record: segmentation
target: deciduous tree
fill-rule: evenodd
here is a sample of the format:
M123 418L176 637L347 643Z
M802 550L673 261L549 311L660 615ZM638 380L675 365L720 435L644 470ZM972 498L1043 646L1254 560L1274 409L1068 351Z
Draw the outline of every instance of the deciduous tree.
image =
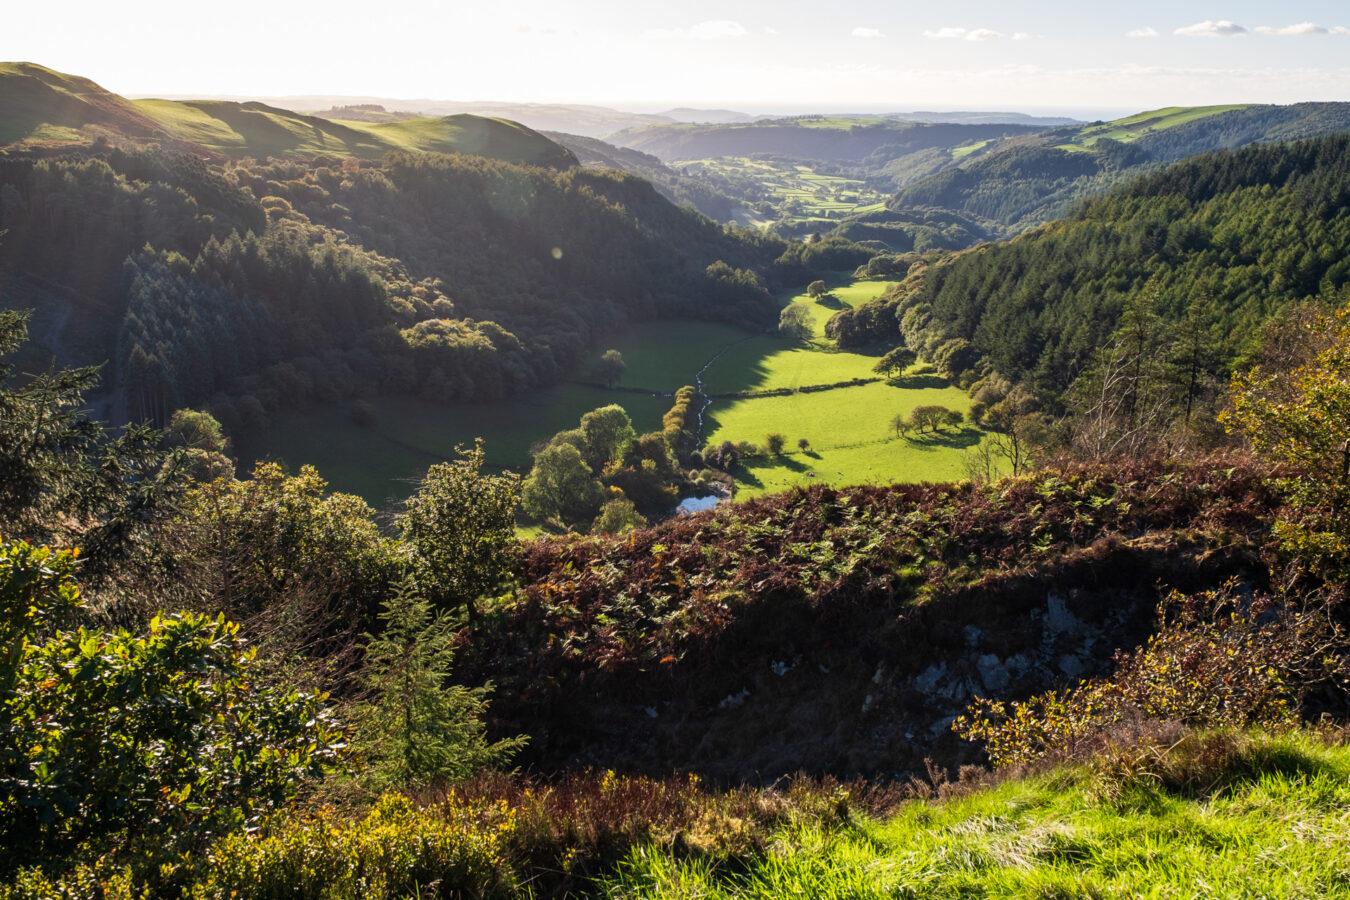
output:
M484 447L480 438L472 449L456 448L457 459L432 466L395 521L403 538L413 552L421 587L428 597L443 607L465 606L471 618L476 614L475 600L495 589L509 568L509 547L514 537L515 515L522 491L519 477L509 472L498 475L484 474Z

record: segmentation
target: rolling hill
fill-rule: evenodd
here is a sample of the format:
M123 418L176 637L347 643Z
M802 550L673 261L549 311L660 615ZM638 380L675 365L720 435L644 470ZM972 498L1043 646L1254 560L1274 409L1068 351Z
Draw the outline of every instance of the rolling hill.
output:
M805 116L741 124L704 125L682 124L660 124L625 130L607 138L609 142L655 155L666 162L763 153L802 159L858 163L881 150L887 159L928 148L953 148L976 142L1039 131L1033 126L1005 124L960 125L904 122L885 117L835 117Z
M336 155L376 159L393 150L405 150L471 154L514 163L565 169L577 163L570 153L538 133L515 122L466 114L382 123L334 121L252 102L209 100L128 100L84 78L64 74L30 63L0 63L0 145L43 146L88 143L100 137L117 142L166 144L187 151L227 157L307 156Z

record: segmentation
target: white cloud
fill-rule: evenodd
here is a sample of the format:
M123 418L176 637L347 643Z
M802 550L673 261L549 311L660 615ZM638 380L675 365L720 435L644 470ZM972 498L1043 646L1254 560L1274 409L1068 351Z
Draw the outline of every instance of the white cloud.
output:
M1029 40L1033 37L1031 34L1023 32L1017 32L1012 35L1012 40L1019 41Z
M1350 34L1350 29L1343 26L1328 27L1323 25L1311 22L1304 22L1281 27L1267 26L1259 26L1254 29L1257 33L1284 36L1329 35L1333 34L1338 35Z
M870 27L856 27L851 31L851 36L856 38L871 39L883 38L884 34L879 29Z
M712 20L701 22L688 28L664 29L652 29L643 33L642 37L648 39L665 39L710 40L740 38L749 34L748 30L738 22L727 20Z
M771 26L765 26L763 30L765 35L775 36L781 33L775 28Z
M1191 37L1232 37L1244 35L1248 32L1246 28L1231 21L1225 20L1216 21L1206 20L1195 24L1178 28L1174 31L1175 35Z
M1143 27L1126 32L1125 36L1129 38L1155 38L1159 37L1159 32L1152 27Z
M984 41L1004 37L1001 33L988 28L970 29L949 26L933 30L927 30L923 32L924 37L931 39L963 40L972 41Z

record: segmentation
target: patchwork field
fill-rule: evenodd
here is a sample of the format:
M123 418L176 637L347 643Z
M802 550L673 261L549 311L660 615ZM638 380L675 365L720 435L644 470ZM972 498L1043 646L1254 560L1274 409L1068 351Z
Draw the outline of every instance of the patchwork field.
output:
M704 445L746 442L762 445L770 432L785 435L788 453L747 459L735 473L739 498L769 493L800 484L947 480L962 477L966 451L980 442L983 433L968 426L922 437L898 438L890 424L894 417L928 403L968 412L969 397L934 374L914 371L897 383L886 383L872 371L875 356L839 351L821 337L825 322L839 306L860 304L885 292L894 282L857 281L841 276L830 285L834 301L822 305L802 292L782 300L810 306L817 333L810 344L792 343L774 334L757 334L730 326L689 321L643 323L611 337L595 353L617 348L627 366L614 391L591 384L566 384L506 403L441 405L405 398L379 398L373 425L357 425L348 406L325 406L287 414L239 448L242 459L280 458L292 466L314 463L335 489L357 493L376 505L407 495L428 465L452 456L454 447L483 437L490 466L524 472L530 466L530 446L576 424L583 412L615 402L626 409L640 432L657 430L679 386L700 383L708 399L702 436ZM810 446L804 453L797 444L804 437Z
M885 195L869 187L862 181L819 172L797 161L740 157L720 157L708 159L684 160L673 164L687 174L718 184L726 185L739 194L748 192L769 205L777 213L788 219L803 221L840 219L848 215L880 209L884 204Z

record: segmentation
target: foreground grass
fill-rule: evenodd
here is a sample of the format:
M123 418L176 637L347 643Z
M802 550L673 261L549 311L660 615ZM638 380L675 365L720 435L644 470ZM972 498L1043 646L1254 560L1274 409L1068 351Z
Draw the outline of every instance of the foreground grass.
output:
M1350 812L1350 752L1299 736L1259 739L1253 750L1261 760L1204 797L1187 797L1152 788L1147 779L1127 785L1118 797L1084 768L1012 782L952 802L915 802L886 822L855 821L853 827L833 830L814 824L782 829L766 854L739 871L698 859L681 860L652 846L635 848L604 887L606 895L631 898L926 897L1350 897L1350 838L1344 827Z
M900 800L903 791L806 780L779 789L708 792L694 777L666 781L583 774L550 784L490 775L438 795L386 796L367 809L346 813L328 809L275 817L253 834L235 833L161 866L99 862L69 866L58 861L18 871L0 890L0 898L139 897L143 891L200 898L473 896L477 897L750 898L1177 898L1210 897L1312 898L1350 896L1350 748L1319 734L1196 733L1150 757L1150 764L1122 774L1098 757L989 788L938 786L949 798ZM1165 777L1189 748L1224 748L1198 760L1202 786L1182 790Z

